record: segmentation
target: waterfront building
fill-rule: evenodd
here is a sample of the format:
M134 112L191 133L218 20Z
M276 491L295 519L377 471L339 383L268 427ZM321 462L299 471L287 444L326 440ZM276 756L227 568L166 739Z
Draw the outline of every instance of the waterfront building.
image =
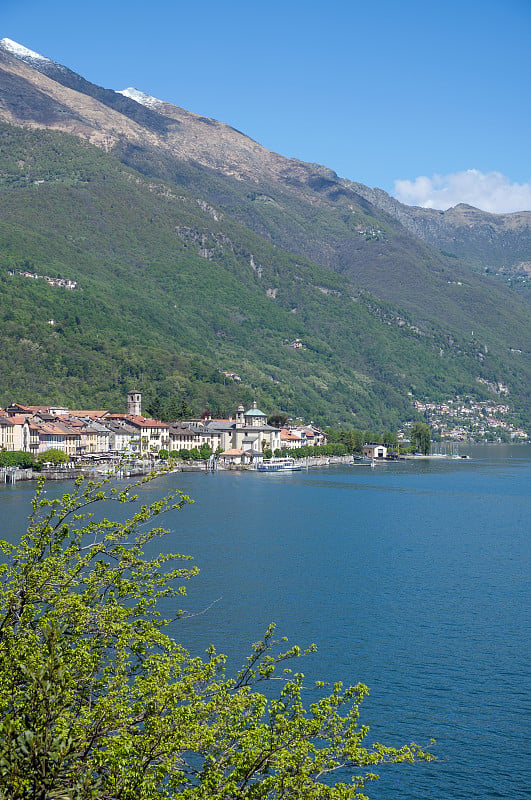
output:
M159 420L152 419L137 415L123 414L109 414L106 419L111 422L116 422L121 425L133 429L139 438L139 451L140 455L158 454L161 449L170 449L170 444L169 425Z
M368 443L363 446L363 456L373 459L383 459L387 458L387 448L385 445L376 443Z
M126 423L120 425L116 422L112 421L106 421L105 425L109 432L109 449L115 453L126 453L135 454L140 453L140 436L138 432L133 426Z

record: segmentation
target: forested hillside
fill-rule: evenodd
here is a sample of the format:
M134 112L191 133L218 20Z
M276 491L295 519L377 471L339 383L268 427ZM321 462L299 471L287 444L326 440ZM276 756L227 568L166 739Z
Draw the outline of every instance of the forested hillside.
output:
M164 403L183 398L199 412L206 406L218 413L232 411L238 403L258 399L262 405L321 421L392 425L412 415L409 393L443 397L451 393L484 391L475 377L498 377L518 385L518 376L481 349L477 341L457 338L431 325L421 332L407 314L380 302L340 276L272 245L220 210L187 191L142 176L100 150L71 136L43 131L28 131L5 125L1 128L0 304L2 316L0 358L1 402L65 402L70 405L121 408L127 389L138 383L148 399L158 395ZM22 272L77 281L75 290L52 286L43 279L23 277ZM236 384L221 372L235 371L243 380ZM289 346L299 338L302 349Z
M414 399L441 400L470 393L478 400L496 399L500 384L516 421L529 425L530 302L476 269L420 239L371 199L370 190L342 179L327 168L274 154L233 128L130 90L123 94L99 87L52 61L13 54L0 43L2 90L0 141L0 267L1 295L0 402L61 402L121 409L126 391L134 382L148 399L167 410L184 400L199 414L207 405L214 413L232 413L237 404L255 399L265 408L328 423L393 426L414 415ZM52 284L44 276L75 281L74 289Z

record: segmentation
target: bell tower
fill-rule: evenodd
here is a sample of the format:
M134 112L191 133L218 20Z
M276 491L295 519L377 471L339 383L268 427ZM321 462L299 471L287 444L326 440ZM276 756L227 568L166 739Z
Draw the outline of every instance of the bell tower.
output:
M136 390L132 390L128 392L127 399L127 414L135 416L141 416L141 393Z

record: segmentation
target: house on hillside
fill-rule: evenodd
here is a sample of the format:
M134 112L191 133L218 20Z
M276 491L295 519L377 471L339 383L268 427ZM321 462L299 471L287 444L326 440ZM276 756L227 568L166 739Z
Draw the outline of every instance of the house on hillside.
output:
M300 432L296 430L291 430L284 427L281 431L281 449L288 449L299 448L303 446L303 438Z

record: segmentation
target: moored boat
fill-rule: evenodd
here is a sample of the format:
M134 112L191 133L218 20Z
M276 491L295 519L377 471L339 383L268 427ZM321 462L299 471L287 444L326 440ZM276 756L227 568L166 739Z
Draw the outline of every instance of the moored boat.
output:
M301 471L302 467L298 462L297 464L293 458L282 458L272 458L264 461L257 465L257 470L263 472L272 472L270 473L286 472Z

